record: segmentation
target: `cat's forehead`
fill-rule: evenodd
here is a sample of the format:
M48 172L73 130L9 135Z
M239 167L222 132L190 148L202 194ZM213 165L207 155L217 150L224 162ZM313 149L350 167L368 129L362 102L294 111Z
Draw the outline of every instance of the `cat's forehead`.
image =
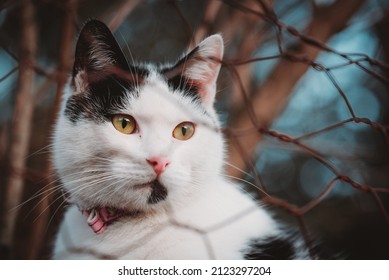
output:
M146 120L157 119L161 121L200 121L204 122L207 117L205 111L193 100L188 97L185 97L185 93L179 92L170 88L166 82L157 75L152 75L145 81L144 85L140 88L139 93L136 98L131 98L129 106L132 114L136 117Z

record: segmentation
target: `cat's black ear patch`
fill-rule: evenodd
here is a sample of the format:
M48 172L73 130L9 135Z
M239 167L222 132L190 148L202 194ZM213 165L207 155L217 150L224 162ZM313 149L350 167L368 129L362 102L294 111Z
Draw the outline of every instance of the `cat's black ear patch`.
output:
M97 20L91 20L85 24L80 33L76 47L75 60L73 71L73 77L77 75L78 72L84 70L89 72L94 71L99 71L110 66L116 66L123 70L129 70L128 64L119 46L108 27L103 23Z
M166 79L170 88L174 90L178 90L182 92L187 96L192 98L194 100L201 100L200 92L200 88L198 83L196 83L187 76L184 73L185 66L187 61L198 52L199 47L197 47L194 49L184 57L179 60L174 66L162 69L161 71L163 75Z
M110 121L110 114L118 108L122 108L125 102L125 98L127 93L137 94L135 88L139 87L143 82L148 73L147 69L135 66L129 66L124 55L114 37L108 27L103 23L97 20L91 20L85 24L80 33L76 47L75 58L71 85L73 91L73 95L69 97L66 106L65 115L74 123L83 118L98 121Z
M294 246L293 241L281 237L274 236L263 239L254 240L250 243L248 248L245 252L244 257L249 260L287 260L294 259L296 255L295 254L295 250Z
M73 86L76 93L84 92L88 90L91 84L100 82L110 76L114 76L129 83L141 83L146 74L144 69L129 66L125 57L121 49L110 30L104 23L97 20L89 20L82 29L79 36L76 47L75 58L73 69Z
M212 35L204 40L190 52L176 63L173 67L162 69L162 73L165 77L172 88L183 91L185 95L193 96L201 101L206 108L212 107L216 91L216 82L221 65L224 50L222 37L219 35Z

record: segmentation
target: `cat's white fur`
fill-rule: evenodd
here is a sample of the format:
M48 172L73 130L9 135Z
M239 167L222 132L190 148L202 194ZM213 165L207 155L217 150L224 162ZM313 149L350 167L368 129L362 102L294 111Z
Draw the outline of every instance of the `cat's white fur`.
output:
M224 143L213 105L216 88L215 82L221 65L213 63L209 64L193 65L188 70L191 76L206 81L206 97L203 101L207 106L204 114L204 107L194 103L179 92L171 92L167 84L157 72L152 70L137 98L128 93L128 102L119 113L129 114L135 118L140 129L139 133L128 135L118 132L110 122L98 123L88 120L72 123L64 114L66 101L72 94L80 94L68 88L64 98L62 111L56 126L54 141L54 163L64 188L70 195L71 205L67 209L56 240L53 258L59 259L88 259L101 257L127 259L242 259L242 251L251 239L273 235L278 232L277 225L269 214L235 184L225 178L223 168L225 154ZM130 210L140 210L144 213L131 217L122 218L108 227L103 234L95 234L87 224L86 220L77 207L86 209L95 205L105 205ZM160 176L161 183L167 187L168 194L165 200L153 205L147 204L148 188L136 189L132 187L155 179L155 173L146 159L152 156L161 156L169 158L170 164ZM221 60L223 52L223 43L220 35L213 35L200 45L200 51ZM176 125L184 121L196 123L195 135L187 141L181 141L172 137L172 132Z

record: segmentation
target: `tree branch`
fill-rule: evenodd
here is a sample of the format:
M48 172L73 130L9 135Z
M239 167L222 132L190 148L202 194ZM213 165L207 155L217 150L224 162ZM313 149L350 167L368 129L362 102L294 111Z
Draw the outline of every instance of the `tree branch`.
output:
M201 24L197 29L191 42L190 48L194 48L196 44L197 44L207 36L216 17L222 5L222 2L220 1L213 0L209 0L207 5L205 9L203 20Z
M126 0L125 2L118 7L114 9L115 13L115 16L110 20L108 25L112 32L116 30L124 20L143 0Z
M251 58L255 51L262 42L264 32L259 32L265 28L263 19L259 18L254 15L241 14L244 19L241 25L243 26L240 36L243 36L235 54L235 58L240 59ZM234 79L232 87L230 102L232 115L237 112L233 111L244 106L244 99L243 94L240 94L240 85L247 93L249 91L252 85L252 71L253 65L248 63L236 68L237 74L241 79L240 84ZM259 12L265 12L263 8L258 6L257 1L249 1L246 5L252 10L259 10ZM271 7L273 0L267 0L262 3L267 7Z
M310 65L305 63L297 63L289 58L286 54L275 68L265 83L254 91L251 101L251 107L253 111L250 117L247 111L243 111L232 120L231 127L236 128L247 128L260 126L265 127L269 126L274 119L279 115L285 106L290 95L296 84L305 73L309 69ZM297 56L302 55L310 60L314 60L318 55L321 50L314 42L325 42L336 33L344 29L352 16L361 6L366 0L339 0L330 5L317 8L304 38L316 38L313 40L302 40L299 45L293 47L293 54ZM254 133L247 134L234 140L241 142L246 149L246 154L252 155L258 143L262 138L261 134L257 131ZM231 144L229 148L230 163L241 169L247 169L246 165L247 159L242 158L238 149ZM234 176L242 176L241 172L237 169L233 169L228 167L227 172ZM276 22L279 26L284 27L281 22ZM291 53L290 49L287 53Z

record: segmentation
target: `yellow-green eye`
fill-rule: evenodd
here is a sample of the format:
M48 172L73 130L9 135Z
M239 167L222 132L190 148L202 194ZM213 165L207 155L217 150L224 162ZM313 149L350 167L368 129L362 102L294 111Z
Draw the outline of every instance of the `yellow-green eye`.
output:
M122 133L127 134L131 134L135 132L136 128L136 124L135 120L132 116L126 115L114 115L112 119L112 123L116 130L117 130Z
M193 123L189 122L183 122L179 124L178 124L173 131L173 137L179 140L186 140L190 139L193 135L195 131L195 126Z

